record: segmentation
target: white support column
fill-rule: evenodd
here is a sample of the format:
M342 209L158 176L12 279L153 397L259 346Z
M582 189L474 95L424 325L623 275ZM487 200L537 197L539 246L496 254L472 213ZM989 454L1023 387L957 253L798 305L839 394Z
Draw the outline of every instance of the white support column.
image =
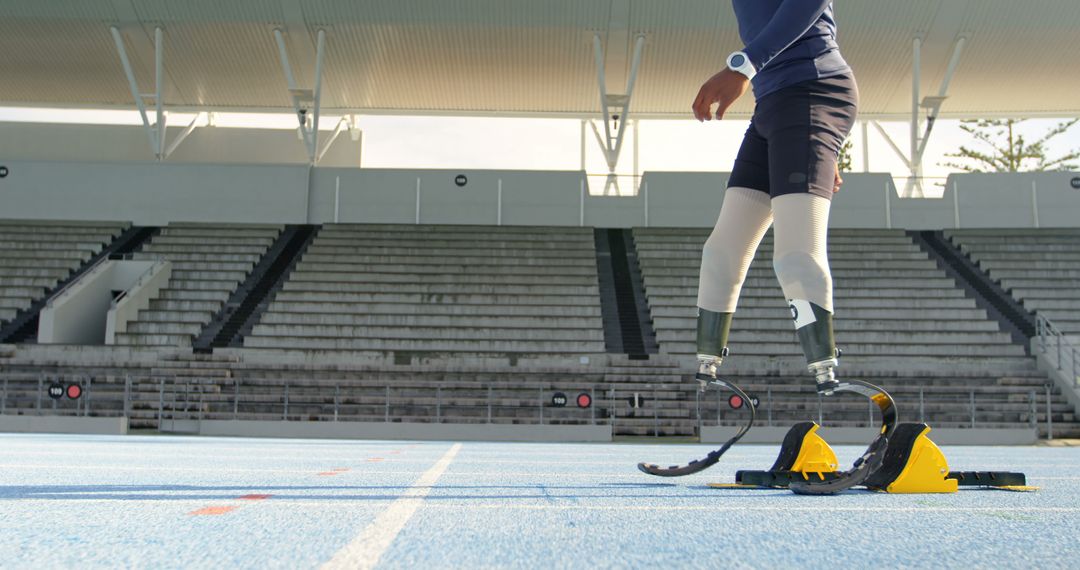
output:
M160 156L159 139L150 123L143 95L140 91L128 56L123 38L120 31L116 26L112 26L110 29L133 97L143 123L144 128L149 140L152 151L156 158Z
M166 157L164 152L167 128L166 121L166 116L163 106L164 67L163 52L163 30L159 27L155 27L155 103L157 119L156 124L158 142L157 143L157 157L160 162Z
M870 162L869 139L869 128L868 121L863 120L861 127L861 137L863 160L863 173L870 173Z
M279 56L287 82L293 107L298 119L300 133L309 157L310 164L316 165L320 156L318 145L318 126L321 109L321 97L322 65L325 42L325 30L318 30L314 84L314 89L299 88L288 57L288 53L283 32L280 28L275 28L273 32L278 46ZM310 125L308 115L309 111L311 114ZM309 110L307 103L311 106Z
M416 186L415 195L416 199L415 208L415 224L419 225L421 217L421 178L417 176L416 182Z
M912 95L912 112L910 128L910 151L909 160L911 179L908 184L914 188L921 188L918 179L921 175L921 158L918 153L919 143L920 117L920 93L921 71L921 52L922 38L916 37L913 41Z

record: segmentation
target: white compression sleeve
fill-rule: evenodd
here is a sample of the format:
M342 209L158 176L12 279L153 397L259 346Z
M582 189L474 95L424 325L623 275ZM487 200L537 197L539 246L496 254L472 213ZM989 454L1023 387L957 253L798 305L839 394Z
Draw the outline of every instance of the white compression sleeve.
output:
M769 194L760 191L741 187L731 187L726 190L721 210L714 229L703 248L699 282L697 307L707 310L722 313L731 313L735 311L739 295L748 270L757 248L772 222L773 218Z
M773 266L787 300L805 300L833 313L832 279L827 257L827 231L831 201L823 197L807 193L782 195L772 200L772 209L775 220Z

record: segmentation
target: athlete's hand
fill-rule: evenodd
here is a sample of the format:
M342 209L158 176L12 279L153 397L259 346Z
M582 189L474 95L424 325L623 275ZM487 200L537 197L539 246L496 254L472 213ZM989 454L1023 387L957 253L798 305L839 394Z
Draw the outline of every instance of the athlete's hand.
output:
M711 106L715 103L719 103L715 115L717 120L722 119L728 108L747 91L750 81L742 74L728 69L724 69L707 80L702 86L692 106L695 118L700 121L712 120Z
M836 193L840 191L841 186L844 182L841 176L838 165L836 165L834 177L834 183L833 192Z

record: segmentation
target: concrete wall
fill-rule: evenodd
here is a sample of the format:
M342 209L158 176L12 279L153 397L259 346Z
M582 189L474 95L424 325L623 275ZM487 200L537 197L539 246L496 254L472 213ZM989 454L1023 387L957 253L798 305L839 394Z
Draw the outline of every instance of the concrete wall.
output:
M365 169L284 165L3 161L11 173L0 181L0 218L110 220L159 225L174 221L253 223L332 223L336 212L340 223L415 223L417 219L426 224L482 224L613 227L713 227L722 203L727 173L653 172L645 174L637 197L588 196L583 171L488 171ZM948 229L958 227L1080 227L1080 190L1070 186L1077 173L965 175L950 176L942 199L900 198L888 174L847 174L841 192L835 196L829 226L844 228ZM459 175L467 176L467 184L458 187L454 179Z
M36 162L3 161L9 169L8 176L0 180L0 218L130 221L137 225L163 225L173 221L189 221L249 223L303 223L306 219L307 187L307 166L181 164L171 163Z
M30 161L126 162L155 160L142 126L93 125L2 122L0 126L0 156L7 160ZM169 162L183 163L296 164L307 165L308 159L304 145L293 129L252 129L199 127L188 136L169 158ZM338 137L321 162L321 166L360 167L362 141L353 141L346 131ZM167 145L171 143L187 125L172 125L168 130ZM332 134L324 131L320 133L320 145Z
M135 282L125 289L125 295L107 312L104 343L108 345L115 345L115 334L126 332L128 324L135 321L138 317L138 312L149 308L150 301L158 296L159 291L167 285L171 277L172 264L168 261L152 262L152 267L140 275Z
M107 317L113 299L112 291L126 291L148 270L156 264L151 261L105 261L73 284L60 295L51 301L41 313L38 337L39 344L104 344L106 339Z
M931 440L940 445L1031 445L1036 443L1038 439L1036 430L1027 428L977 429L945 428L932 428L929 436ZM852 428L822 427L818 432L830 445L867 444L876 436L877 430L873 428ZM746 443L781 444L789 428L773 427L754 427L740 441ZM701 443L722 443L731 438L739 428L732 426L701 426ZM956 470L964 470L963 465Z
M440 424L406 423L260 421L228 420L204 420L194 423L198 434L219 436L348 439L478 441L557 442L610 442L612 438L611 425L520 425L498 424Z
M57 433L111 435L126 435L128 430L127 418L121 417L79 417L57 416L0 415L0 433Z
M336 197L339 223L415 223L417 218L418 197L420 223L496 225L500 221L505 225L579 225L583 176L581 172L541 171L417 170L318 168L313 171L310 218L313 223L334 222ZM466 184L459 187L455 181L460 174L466 177Z

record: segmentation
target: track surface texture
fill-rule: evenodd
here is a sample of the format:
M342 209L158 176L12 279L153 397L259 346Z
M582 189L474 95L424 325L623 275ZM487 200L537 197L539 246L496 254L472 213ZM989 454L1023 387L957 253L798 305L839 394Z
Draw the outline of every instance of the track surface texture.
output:
M802 497L783 490L722 490L705 487L707 482L731 482L737 469L767 469L778 446L738 445L715 467L696 476L661 480L636 471L638 460L677 463L708 453L709 445L537 444L285 440L148 436L0 435L0 568L367 568L633 568L660 565L679 567L1009 567L1080 568L1080 447L944 447L952 469L1024 471L1040 493L969 490L950 495L889 495L856 490L832 497ZM836 450L845 465L862 450L843 445Z

